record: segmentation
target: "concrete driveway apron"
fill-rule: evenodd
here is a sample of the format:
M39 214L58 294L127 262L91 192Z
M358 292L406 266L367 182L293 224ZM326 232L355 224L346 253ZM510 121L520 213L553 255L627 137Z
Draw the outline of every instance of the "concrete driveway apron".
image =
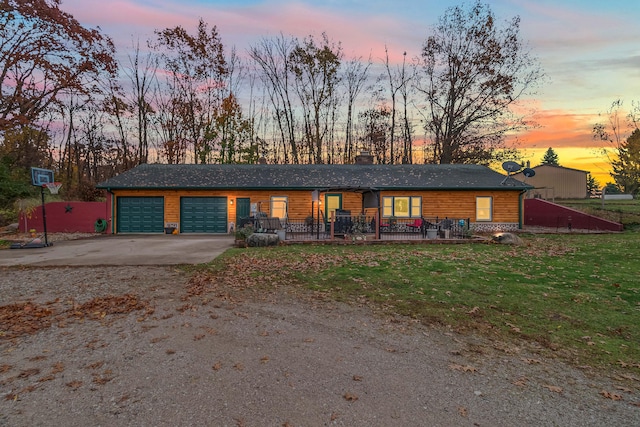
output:
M23 249L12 249L0 250L0 266L15 266L19 265L42 266L84 266L107 265L121 266L134 265L167 265L196 264L209 262L222 253L233 246L233 236L227 235L119 235L115 236L102 236L86 239L56 242L51 246L43 248Z

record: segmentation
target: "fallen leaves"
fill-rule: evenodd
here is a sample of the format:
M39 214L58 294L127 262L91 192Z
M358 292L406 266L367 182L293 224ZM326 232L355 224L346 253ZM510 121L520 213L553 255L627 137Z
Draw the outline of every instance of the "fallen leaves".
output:
M36 390L37 386L35 385L29 385L16 392L9 393L4 396L4 399L8 401L18 401L21 394L27 393Z
M471 309L471 310L466 313L469 315L475 315L479 314L480 310L481 309L477 306L476 306Z
M11 339L25 335L33 334L43 329L49 328L53 323L64 325L67 320L89 319L96 320L104 319L107 315L124 314L144 310L144 318L152 314L154 310L148 302L142 301L136 294L126 294L115 296L111 295L95 298L82 304L71 301L69 306L57 299L42 305L31 302L16 303L0 306L0 339Z
M349 392L345 392L345 393L343 396L344 399L350 402L353 402L358 400L358 396L354 394Z
M88 369L97 369L101 368L104 364L104 362L102 361L97 361L95 362L90 364L85 367Z
M81 381L75 380L65 384L68 388L69 387L73 389L76 389L83 385L83 382Z
M561 394L563 392L563 388L558 386L548 385L543 385L542 387L546 388L550 391L552 392Z
M507 322L505 323L513 332L520 333L521 331L521 329L515 325L511 323Z
M605 398L610 399L615 401L622 400L622 395L615 393L614 393L607 391L603 390L598 394L602 395Z
M114 378L112 375L112 371L110 370L105 370L102 375L98 374L94 374L92 382L96 384L103 385L109 382Z
M214 328L206 326L201 326L202 330L203 328L205 332L210 335L216 335L218 334L218 330Z
M640 382L640 378L632 374L630 374L624 373L626 374L621 374L617 379L627 380Z
M27 378L40 373L40 369L36 368L31 368L22 371L18 374L18 378Z
M465 365L465 366L457 364L450 364L449 367L452 370L463 372L472 372L470 373L478 372L476 368L469 365Z
M616 386L616 389L623 392L631 394L633 393L633 390L627 387L621 386Z
M3 331L0 338L4 338L9 339L28 334L32 334L44 328L48 328L51 324L55 312L51 308L40 306L34 303L27 302L25 303L19 303L0 306L0 331Z
M630 368L628 367L636 368L640 369L640 363L630 363L620 360L616 363L619 365L623 368Z
M519 378L513 382L513 384L519 387L526 387L528 384L529 379L525 377L521 377Z
M125 295L113 296L111 295L103 297L98 297L78 306L74 314L83 317L87 317L95 319L103 318L107 315L120 314L127 314L134 311L145 310L147 315L152 314L154 309L148 303L143 301L136 294L123 294Z

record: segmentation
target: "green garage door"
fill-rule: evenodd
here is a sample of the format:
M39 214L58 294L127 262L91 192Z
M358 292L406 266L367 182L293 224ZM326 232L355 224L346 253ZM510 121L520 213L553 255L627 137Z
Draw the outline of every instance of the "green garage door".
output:
M181 220L180 227L180 233L227 233L227 197L181 197L180 218Z
M117 202L117 233L160 233L164 232L164 197L118 197Z

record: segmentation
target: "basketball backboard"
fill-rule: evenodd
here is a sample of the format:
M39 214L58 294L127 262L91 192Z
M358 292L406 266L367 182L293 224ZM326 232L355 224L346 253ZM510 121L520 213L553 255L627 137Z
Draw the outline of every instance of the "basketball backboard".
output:
M41 187L45 184L54 182L54 175L52 170L44 169L40 168L32 167L31 172L32 185Z

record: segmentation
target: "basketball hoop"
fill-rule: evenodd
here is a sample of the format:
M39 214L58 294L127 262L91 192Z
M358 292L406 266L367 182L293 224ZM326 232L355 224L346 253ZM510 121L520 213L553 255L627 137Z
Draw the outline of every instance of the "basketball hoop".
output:
M47 188L53 196L54 195L58 194L59 189L62 187L62 183L58 182L51 182L47 183L44 183L43 186Z

